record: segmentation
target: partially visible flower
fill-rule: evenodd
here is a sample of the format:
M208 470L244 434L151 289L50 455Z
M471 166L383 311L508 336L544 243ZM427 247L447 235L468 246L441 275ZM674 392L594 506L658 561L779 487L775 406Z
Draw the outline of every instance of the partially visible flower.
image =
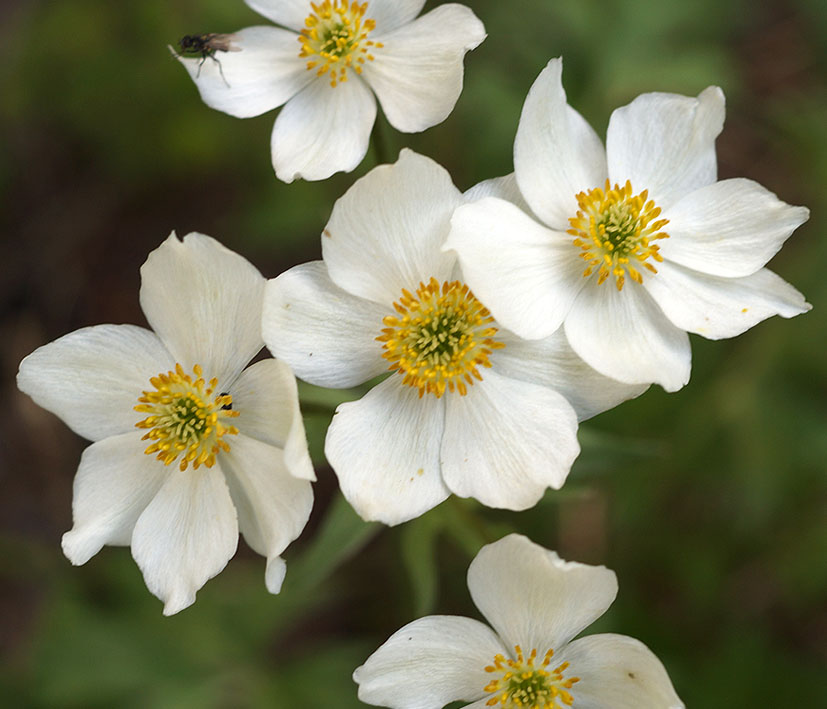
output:
M420 132L443 121L450 114L462 90L464 53L478 46L486 36L483 25L470 9L460 4L445 4L416 19L426 0L245 0L249 6L285 29L267 26L248 27L232 35L232 51L216 53L215 61L178 57L193 77L205 104L239 118L256 116L285 104L275 123L271 141L272 162L279 180L322 180L336 172L353 170L365 156L376 115L376 94L390 124L402 132Z
M466 707L516 709L683 709L661 661L642 643L625 635L599 634L571 640L604 613L617 595L617 576L605 567L566 562L523 536L513 534L482 548L468 568L468 586L474 603L493 628L470 618L454 616L429 616L413 621L396 632L353 673L360 701L396 709L437 709L455 701L472 702Z
M346 498L364 519L396 524L418 516L443 501L452 492L492 507L520 510L534 505L549 487L561 487L579 450L576 438L578 418L587 418L641 392L645 387L620 384L598 374L573 354L562 334L527 343L502 328L464 283L453 252L443 251L452 212L465 201L444 169L424 156L403 149L397 164L378 167L356 182L336 204L322 237L323 260L294 267L267 284L262 334L274 356L284 359L300 378L324 387L351 387L390 371L394 372L358 401L340 405L327 434L325 451Z
M503 325L526 338L544 338L562 326L573 350L600 373L626 383L657 383L672 392L688 382L692 362L688 331L714 340L738 335L773 314L789 318L810 309L800 293L764 266L794 230L808 218L808 209L786 205L757 183L744 179L717 180L715 141L725 120L722 90L710 86L696 98L664 93L644 94L611 115L605 148L584 119L567 104L561 81L562 60L552 60L534 83L525 102L514 147L517 204L492 197L458 209L447 245L456 250L468 283ZM513 177L505 181L514 194Z
M63 551L73 564L84 564L105 545L129 545L150 591L165 602L164 614L171 615L194 603L197 590L220 571L236 551L239 529L250 547L267 558L265 582L270 593L279 593L286 567L279 555L304 527L312 507L314 474L307 450L294 377L285 363L270 359L244 367L261 350L260 315L265 280L252 264L205 235L188 234L182 242L173 234L147 258L141 270L140 304L154 332L132 325L105 325L83 328L39 348L21 362L17 380L19 388L40 405L61 417L76 433L94 442L84 452L74 483L73 528L63 536Z

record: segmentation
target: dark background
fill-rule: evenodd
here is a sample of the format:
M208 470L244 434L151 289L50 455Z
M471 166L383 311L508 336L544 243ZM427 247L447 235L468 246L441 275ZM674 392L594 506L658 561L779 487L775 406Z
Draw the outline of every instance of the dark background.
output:
M549 492L536 508L520 515L483 509L473 502L452 500L416 521L391 530L361 523L339 499L334 478L320 453L329 407L356 394L301 388L318 472L317 505L307 531L286 553L289 571L282 595L272 598L263 587L264 561L243 546L224 572L204 587L195 606L167 620L126 549L106 548L84 567L74 569L60 552L60 535L71 526L71 485L84 442L14 388L19 360L41 344L82 326L108 322L146 323L138 306L139 266L170 231L208 233L253 261L267 277L320 254L319 237L335 199L377 160L372 151L357 172L320 183L279 184L269 163L269 137L275 113L243 121L209 110L165 46L187 33L228 32L263 21L238 0L141 0L136 2L7 0L0 4L0 205L0 334L2 363L0 429L0 693L6 706L112 707L358 707L350 674L391 632L418 615L432 612L476 615L464 586L465 568L480 544L517 529L569 559L608 565L618 573L621 593L612 609L593 629L638 636L661 657L686 705L702 709L825 705L827 429L825 178L827 174L827 92L825 88L827 5L817 0L759 3L743 0L543 0L470 2L490 35L466 60L466 87L451 117L420 136L397 134L380 118L384 150L393 158L406 145L443 163L461 189L512 170L512 143L525 93L549 58L563 54L568 98L603 135L611 110L647 90L696 94L711 83L721 85L727 96L727 123L718 143L719 176L756 179L789 203L809 205L813 213L770 266L805 293L815 310L790 321L774 318L732 341L712 342L693 337L693 379L683 391L668 396L657 388L580 428L584 451L562 492Z

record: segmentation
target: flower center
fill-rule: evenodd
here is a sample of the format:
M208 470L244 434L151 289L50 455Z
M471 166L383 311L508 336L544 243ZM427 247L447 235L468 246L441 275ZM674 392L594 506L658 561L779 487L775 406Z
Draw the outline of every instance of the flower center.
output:
M337 83L347 81L347 70L352 69L359 75L362 71L362 63L375 60L370 48L380 48L385 45L367 39L368 34L377 26L373 19L363 19L369 2L360 3L355 0L325 0L319 3L311 2L312 11L305 21L306 28L301 31L299 38L302 47L299 57L311 59L307 62L307 70L316 69L317 76L321 76L329 71L331 87L335 87Z
M214 378L205 383L201 366L197 364L192 368L196 379L186 373L180 364L176 364L175 370L149 378L155 390L143 392L134 410L150 415L135 425L139 428L150 429L142 438L153 442L144 450L146 454L157 454L157 459L168 465L182 455L179 467L183 472L191 462L196 469L202 464L211 468L219 450L230 451L230 445L222 439L225 434L237 434L239 430L235 426L223 424L223 419L237 417L240 413L232 409L232 397L226 393L214 394L219 382Z
M668 223L668 219L656 220L662 211L652 200L648 200L648 189L633 197L631 182L627 180L623 188L616 184L611 188L608 178L604 189L598 188L577 194L579 209L575 218L569 218L571 228L567 232L576 237L572 243L581 249L580 255L588 264L582 275L588 278L597 268L599 285L611 275L615 276L617 290L622 290L626 275L638 283L644 282L639 267L644 267L654 274L658 271L648 259L659 262L663 260L659 253L659 246L653 242L670 237L667 233L659 231Z
M494 695L485 703L490 706L500 705L505 709L562 709L573 704L574 698L569 691L574 683L580 681L578 677L563 678L564 673L570 664L566 662L551 670L547 669L554 653L553 649L548 649L539 667L534 664L538 652L534 648L526 659L520 646L515 645L516 659L506 659L501 653L494 656L494 665L486 666L484 671L500 675L485 686L484 691Z
M441 397L447 389L465 395L475 379L482 380L478 367L491 367L488 357L494 349L501 349L505 345L492 339L497 331L489 311L476 299L467 286L457 281L443 283L441 287L434 277L427 285L420 283L415 296L404 288L400 300L392 304L399 316L388 316L383 319L385 327L377 340L384 343L383 357L391 362L389 369L404 375L404 384L418 388L420 398L425 392Z

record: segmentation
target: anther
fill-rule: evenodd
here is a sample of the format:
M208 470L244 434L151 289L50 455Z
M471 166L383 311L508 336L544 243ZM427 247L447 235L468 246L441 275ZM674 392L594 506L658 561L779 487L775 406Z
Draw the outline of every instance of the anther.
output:
M219 450L229 450L229 445L221 438L226 434L238 434L237 427L223 423L223 419L237 417L240 412L232 410L232 397L227 391L213 397L213 392L217 389L218 380L213 378L206 382L200 365L196 364L193 368L195 379L186 372L180 364L176 364L175 370L150 378L150 383L155 387L154 391L144 391L135 410L149 415L135 425L139 428L148 429L142 440L152 441L145 450L145 454L153 454L167 466L181 456L179 467L183 472L191 463L195 469L201 465L211 467Z
M492 339L497 331L489 312L476 299L466 286L457 281L440 284L433 277L428 284L420 283L415 295L403 288L401 298L392 305L398 316L387 316L382 320L385 327L377 340L383 343L383 357L391 363L389 369L403 374L403 384L417 388L420 397L429 392L440 398L447 391L467 394L467 386L482 378L478 367L490 367L489 354L505 345Z
M376 28L375 20L364 18L368 6L367 2L340 0L325 0L320 3L311 3L312 12L305 20L306 28L300 31L299 41L301 45L300 58L315 57L307 65L308 70L315 69L317 65L321 64L316 72L319 77L330 71L330 83L333 87L348 80L347 69L351 68L361 74L361 66L352 64L354 55L360 63L365 60L359 54L366 54L368 45L377 49L383 45L367 39L370 32ZM372 61L373 55L367 54L367 60ZM341 65L337 72L336 65Z
M658 271L648 260L659 262L663 260L659 253L659 246L653 242L670 237L661 229L668 224L668 219L657 219L662 211L648 197L647 189L634 197L631 184L628 179L623 187L616 184L612 187L607 179L605 189L597 188L576 195L579 208L576 216L569 219L571 228L567 232L575 237L573 244L582 251L579 255L588 263L582 275L589 278L597 269L599 285L614 275L617 290L622 290L627 275L635 282L643 284L643 276L638 267L643 266L653 275Z

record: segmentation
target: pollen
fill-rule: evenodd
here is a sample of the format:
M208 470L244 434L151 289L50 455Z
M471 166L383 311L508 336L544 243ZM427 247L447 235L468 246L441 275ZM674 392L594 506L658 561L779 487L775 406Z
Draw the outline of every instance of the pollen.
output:
M373 51L383 48L383 43L369 40L368 35L377 27L374 20L364 18L369 3L352 0L325 0L321 2L311 2L312 11L305 20L305 28L301 30L299 38L302 47L299 56L307 59L307 70L316 72L318 76L329 75L331 87L348 80L348 69L361 75L365 62L374 60Z
M230 451L230 446L223 438L229 434L237 434L239 429L226 423L226 419L237 417L240 413L232 408L232 397L227 393L218 393L218 380L213 378L205 382L202 368L197 363L193 368L193 375L187 374L180 364L176 364L175 370L149 378L154 390L143 391L134 409L149 416L134 425L139 428L149 429L142 439L152 441L145 451L168 466L180 457L179 467L182 472L191 464L196 470L201 464L212 468L219 450Z
M564 674L569 667L569 662L564 662L553 669L549 669L554 651L549 649L539 664L535 664L537 657L537 650L533 648L526 658L520 646L515 645L515 658L507 658L500 654L495 655L493 664L485 667L485 671L497 676L484 687L484 691L492 695L485 704L491 707L499 706L503 709L562 709L572 706L574 698L570 690L574 684L581 680L577 677L566 678Z
M482 379L480 368L492 367L488 357L494 350L503 348L504 344L493 339L497 331L490 313L474 296L467 286L458 281L440 283L432 277L427 285L421 282L414 295L403 288L402 296L393 306L397 314L383 318L384 329L376 340L383 343L383 357L391 363L389 369L402 375L404 384L417 388L421 397L427 392L439 398L448 391L466 395L469 386Z
M614 277L617 289L622 290L627 276L637 283L643 283L642 268L656 275L657 270L653 263L663 261L656 241L670 237L661 229L668 224L669 219L658 219L662 211L648 198L648 189L634 196L631 184L628 179L623 187L616 184L612 187L607 179L604 189L597 188L576 195L579 208L576 217L569 219L570 227L568 233L576 237L572 243L581 249L580 256L587 264L582 276L589 277L596 272L598 284L604 283L610 276Z

